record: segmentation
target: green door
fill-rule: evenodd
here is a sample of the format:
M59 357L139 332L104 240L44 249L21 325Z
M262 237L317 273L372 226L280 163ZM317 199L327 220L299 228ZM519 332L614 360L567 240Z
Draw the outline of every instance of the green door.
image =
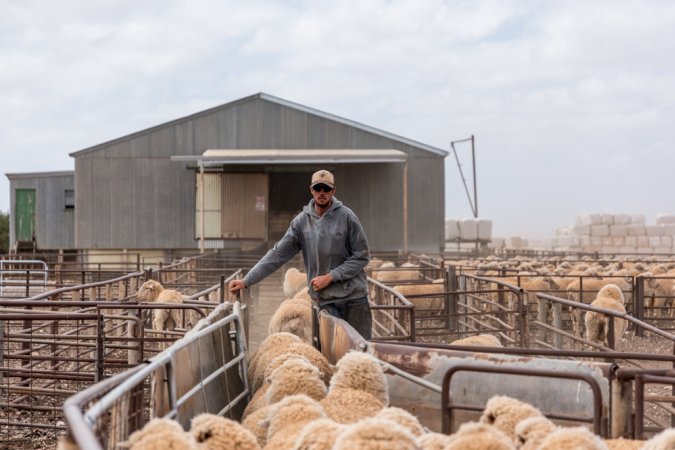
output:
M19 242L29 242L33 240L35 228L35 214L36 194L35 189L17 189L15 192L16 199L15 206L15 222L16 240Z

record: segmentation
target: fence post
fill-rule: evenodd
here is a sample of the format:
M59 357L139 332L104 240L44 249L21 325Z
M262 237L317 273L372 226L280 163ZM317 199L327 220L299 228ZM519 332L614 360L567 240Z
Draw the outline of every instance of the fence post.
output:
M537 314L537 320L542 323L548 323L547 318L546 300L537 296L538 307ZM547 342L546 337L546 330L544 327L538 326L540 340L545 343Z
M562 330L562 305L556 302L552 304L553 316L553 323L554 327L558 330ZM559 333L555 333L553 337L553 343L554 347L558 349L562 349L562 337Z
M130 338L128 354L128 364L135 366L141 363L142 342L139 328L142 328L142 321L141 323L141 327L137 327L139 322L132 320L127 320L127 337ZM140 309L129 309L128 313L130 317L140 319ZM133 349L134 342L138 342L138 349Z
M103 316L100 308L97 307L97 314L96 337L96 356L95 367L96 371L95 378L95 382L99 382L103 379L104 371L104 357L105 353L104 344L104 327Z
M458 294L446 294L446 299L448 318L448 329L451 331L458 331L457 302L458 304ZM447 281L446 285L448 292L455 292L459 290L455 266L449 265L445 273Z
M220 278L219 295L219 301L221 304L224 303L225 299L225 276L221 274Z
M639 275L636 279L635 291L634 300L634 312L636 320L644 321L644 277ZM643 336L644 332L643 327L635 326L635 335L641 337Z

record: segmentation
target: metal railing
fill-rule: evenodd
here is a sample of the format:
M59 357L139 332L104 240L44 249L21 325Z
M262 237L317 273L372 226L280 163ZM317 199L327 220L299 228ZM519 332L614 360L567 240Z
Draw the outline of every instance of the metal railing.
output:
M19 298L25 295L29 295L37 288L43 292L47 290L48 282L48 267L45 262L38 260L0 260L0 299L5 298Z

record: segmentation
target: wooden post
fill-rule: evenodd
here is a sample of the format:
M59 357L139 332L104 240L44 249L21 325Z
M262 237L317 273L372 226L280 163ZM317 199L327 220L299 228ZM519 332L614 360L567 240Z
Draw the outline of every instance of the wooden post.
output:
M408 169L407 162L404 162L403 165L403 252L407 258L408 250L408 186Z

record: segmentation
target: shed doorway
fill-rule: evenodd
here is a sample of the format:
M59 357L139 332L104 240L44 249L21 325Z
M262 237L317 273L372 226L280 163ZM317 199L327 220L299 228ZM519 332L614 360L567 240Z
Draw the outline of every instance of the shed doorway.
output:
M277 172L269 173L269 193L270 205L268 229L269 231L269 240L273 243L279 240L284 235L288 228L291 221L311 199L311 195L309 191L309 185L313 171L309 169L305 171L283 172Z

